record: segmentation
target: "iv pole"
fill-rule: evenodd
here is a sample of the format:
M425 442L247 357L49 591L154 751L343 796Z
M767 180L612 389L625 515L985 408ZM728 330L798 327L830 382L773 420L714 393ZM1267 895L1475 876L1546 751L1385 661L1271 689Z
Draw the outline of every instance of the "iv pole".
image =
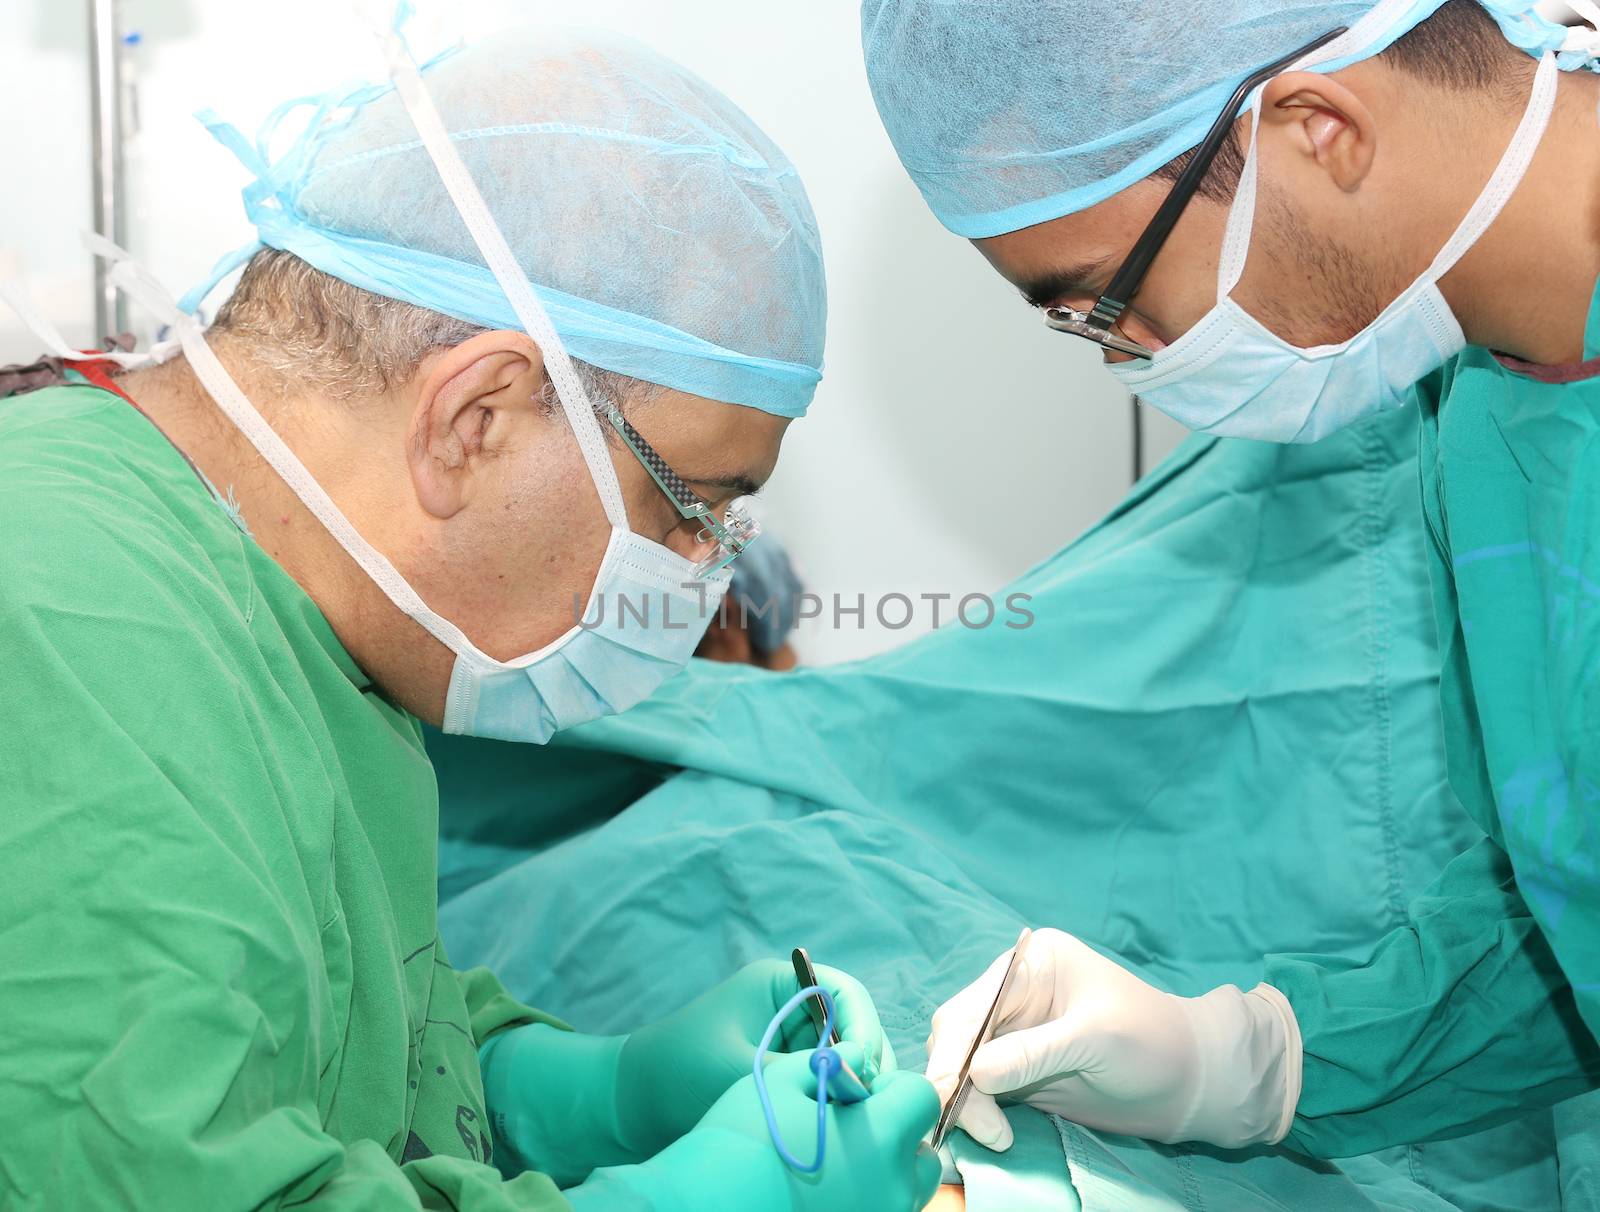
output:
M123 157L122 102L121 0L88 0L91 56L91 127L93 212L94 229L120 245L126 247L126 207ZM126 330L126 305L117 288L108 281L106 263L94 257L95 343Z

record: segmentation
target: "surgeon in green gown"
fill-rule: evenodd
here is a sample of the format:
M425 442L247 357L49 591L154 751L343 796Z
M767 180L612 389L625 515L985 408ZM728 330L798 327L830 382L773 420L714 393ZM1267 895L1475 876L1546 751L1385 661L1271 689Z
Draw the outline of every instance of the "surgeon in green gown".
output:
M1286 5L1257 0L1207 0L1182 8L1074 0L863 0L862 25L868 74L885 125L929 205L1062 333L1098 345L1112 374L1143 402L1204 433L1263 441L1313 441L1377 410L1411 408L1421 423L1419 468L1442 658L1441 701L1451 788L1485 834L1360 962L1308 954L1268 956L1262 985L1183 998L1156 988L1074 937L1039 922L993 1040L978 1053L962 1124L978 1141L1003 1150L1012 1140L995 1098L1015 1098L1096 1128L1155 1139L1243 1146L1280 1142L1324 1158L1463 1134L1592 1088L1600 1078L1600 332L1599 31L1585 20L1566 27L1526 0L1364 0ZM998 983L1005 956L935 1016L928 1075L946 1086ZM1223 891L1188 889L1197 930ZM1345 737L1307 738L1334 755ZM1316 880L1319 855L1305 853L1306 879ZM1251 534L1216 536L1249 549Z
M776 959L745 968L686 1006L628 1006L629 1035L589 1037L511 998L487 969L454 972L437 933L438 792L418 723L529 741L635 703L683 664L709 618L664 622L689 588L709 600L749 535L724 508L770 476L786 426L808 406L821 362L824 301L818 233L792 165L728 100L686 71L625 40L519 31L416 68L399 48L393 83L312 100L297 138L249 142L207 118L256 177L244 197L258 235L240 283L208 333L115 249L115 280L170 327L183 352L160 363L80 357L67 382L0 401L0 847L5 869L0 919L0 1206L25 1208L762 1210L920 1209L937 1186L939 1165L922 1142L938 1111L931 1084L895 1068L869 995L845 974L822 968L845 1054L871 1088L864 1101L825 1108L830 1148L820 1174L805 1178L779 1160L751 1074L759 1038L797 988L792 968ZM817 1127L816 1028L802 1011L779 1025L767 1071L771 1115L796 1150ZM657 623L623 627L601 596L632 589ZM607 956L550 955L575 980L605 981ZM604 913L603 887L568 892Z

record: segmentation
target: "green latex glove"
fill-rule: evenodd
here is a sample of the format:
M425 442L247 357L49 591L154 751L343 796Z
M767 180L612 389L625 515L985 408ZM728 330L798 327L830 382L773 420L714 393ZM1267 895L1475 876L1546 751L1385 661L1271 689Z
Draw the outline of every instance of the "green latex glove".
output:
M799 990L792 966L779 960L757 961L671 1015L626 1037L588 1037L536 1024L493 1036L480 1051L486 1099L494 1134L495 1161L507 1174L535 1168L567 1186L596 1168L648 1159L691 1129L730 1087L752 1072L755 1048L774 1014ZM834 969L817 966L818 980L835 998L836 1026L843 1041L859 1046L866 1068L857 1070L866 1082L895 1066L871 997L857 981ZM772 1046L773 1054L809 1051L818 1046L817 1031L802 1007L787 1019Z
M937 1156L924 1141L940 1113L937 1093L925 1078L910 1072L887 1072L871 1081L869 1098L851 1105L828 1104L826 1154L820 1172L805 1176L787 1167L775 1150L752 1077L746 1076L722 1097L694 1130L642 1165L597 1170L584 1184L565 1193L575 1212L919 1212L937 1191L942 1170ZM779 1128L788 1147L802 1158L810 1158L816 1137L815 1079L806 1055L780 1056L767 1066L765 1078ZM864 1060L861 1049L847 1043L838 1050L858 1072Z

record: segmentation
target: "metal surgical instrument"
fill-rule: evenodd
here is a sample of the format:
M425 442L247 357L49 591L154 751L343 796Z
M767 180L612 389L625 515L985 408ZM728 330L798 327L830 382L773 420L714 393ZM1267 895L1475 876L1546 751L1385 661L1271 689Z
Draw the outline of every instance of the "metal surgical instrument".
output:
M1025 927L1019 936L995 997L979 1027L958 1072L956 1085L937 1122L931 1142L935 1149L940 1149L957 1122L962 1108L971 1090L970 1070L978 1050L992 1038L1002 1006L1020 968L1027 943L1031 936L1031 929Z

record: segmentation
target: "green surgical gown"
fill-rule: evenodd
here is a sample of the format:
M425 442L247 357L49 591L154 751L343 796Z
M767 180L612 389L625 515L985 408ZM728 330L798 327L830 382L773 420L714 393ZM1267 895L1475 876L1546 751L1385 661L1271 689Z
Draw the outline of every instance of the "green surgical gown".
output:
M551 1182L533 1173L505 1183L491 1165L476 1043L497 1028L542 1017L513 1001L486 971L453 972L436 935L437 791L416 721L378 694L299 586L249 538L160 431L119 396L93 388L60 386L0 403L0 972L0 1206L27 1208L566 1208Z
M1366 963L1350 965L1291 955L1269 961L1267 979L1288 993L1306 1037L1305 1087L1291 1141L1317 1154L1340 1157L1397 1142L1444 1136L1506 1118L1519 1107L1551 1104L1595 1085L1600 1069L1600 704L1600 305L1591 304L1583 365L1538 368L1471 347L1417 387L1422 423L1420 466L1441 657L1440 694L1451 788L1488 837L1454 862Z

